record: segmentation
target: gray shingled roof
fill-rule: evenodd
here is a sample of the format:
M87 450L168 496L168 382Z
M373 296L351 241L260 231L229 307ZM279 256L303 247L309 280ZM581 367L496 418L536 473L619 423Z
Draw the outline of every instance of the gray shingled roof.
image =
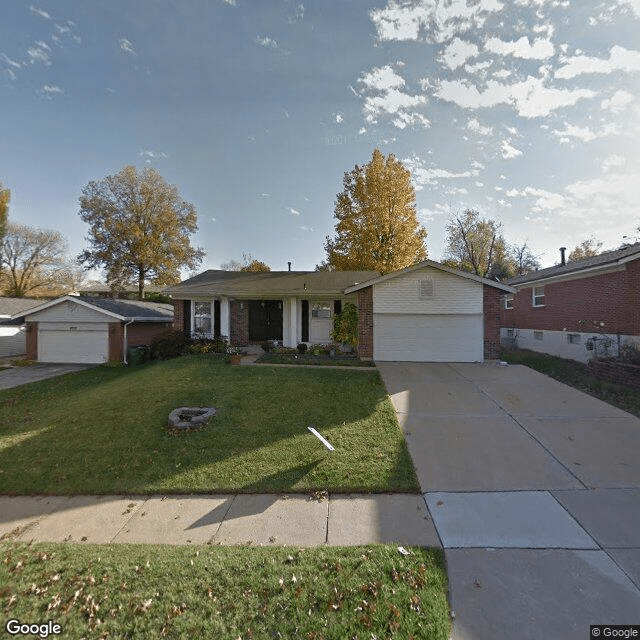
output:
M78 296L79 299L94 306L127 318L155 318L166 317L168 321L173 319L173 306L169 304L156 303L152 302L134 300L90 297Z
M640 242L626 247L615 250L602 253L598 255L583 260L572 262L568 262L564 265L558 265L532 272L506 280L508 284L513 286L525 283L577 272L588 269L613 264L631 257L635 255L640 259Z
M177 285L167 287L164 292L176 298L181 299L199 295L225 295L237 297L249 296L306 295L314 294L339 295L348 287L378 277L380 273L373 271L327 271L293 272L286 271L270 272L237 272L217 270L209 270Z
M10 317L34 307L39 306L47 301L42 299L22 298L18 298L0 297L0 317L5 316Z

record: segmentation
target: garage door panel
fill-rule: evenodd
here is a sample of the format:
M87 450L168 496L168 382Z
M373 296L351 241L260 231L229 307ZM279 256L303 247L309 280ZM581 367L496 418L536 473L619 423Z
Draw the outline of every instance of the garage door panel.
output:
M106 362L108 358L108 334L107 330L98 331L94 330L81 330L58 327L54 329L38 330L38 360L42 362L55 362L92 364Z
M405 314L374 314L374 359L382 361L451 362L471 362L483 360L483 318L481 314L455 315Z

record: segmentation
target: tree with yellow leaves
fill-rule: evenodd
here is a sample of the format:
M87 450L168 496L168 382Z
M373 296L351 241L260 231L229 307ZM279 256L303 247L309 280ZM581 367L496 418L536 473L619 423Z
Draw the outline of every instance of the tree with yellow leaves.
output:
M344 174L343 191L337 195L334 215L337 220L334 239L326 236L327 268L338 270L374 270L384 274L407 267L426 259L427 253L424 243L427 233L417 220L415 204L415 192L409 171L391 153L386 157L376 148L370 162L363 166L356 165L353 170Z

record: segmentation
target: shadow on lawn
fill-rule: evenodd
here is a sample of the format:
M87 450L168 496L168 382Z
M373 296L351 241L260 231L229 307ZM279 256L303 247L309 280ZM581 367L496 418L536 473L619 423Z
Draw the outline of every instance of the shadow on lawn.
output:
M184 358L122 370L105 368L81 373L62 379L34 383L30 388L0 393L0 420L3 412L3 400L10 403L4 415L15 406L14 419L25 423L0 429L0 437L7 438L0 453L0 493L18 495L210 493L239 493L307 491L317 488L335 489L335 464L346 478L359 455L360 470L367 466L361 459L377 446L376 436L348 426L375 413L387 394L376 372L369 374L345 371L306 371L228 366L196 358ZM169 411L178 406L216 406L220 412L206 429L172 438L164 427ZM407 463L408 453L395 443L388 453L391 478L402 475L396 470ZM313 423L337 448L331 456L305 428ZM54 403L64 403L64 410L50 411L51 421L38 420L37 409ZM368 490L366 484L343 482L347 490ZM79 415L71 409L83 400L87 415ZM389 422L385 415L380 420L387 429ZM302 478L316 472L305 485Z

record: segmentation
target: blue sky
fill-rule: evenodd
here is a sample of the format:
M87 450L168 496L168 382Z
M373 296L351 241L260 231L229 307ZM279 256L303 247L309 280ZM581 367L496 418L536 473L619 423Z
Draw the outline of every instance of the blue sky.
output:
M324 258L323 239L334 230L333 208L344 172L368 161L375 147L402 160L413 175L419 218L427 230L428 257L438 260L444 257L446 223L450 216L471 207L501 222L508 242L527 242L546 267L558 262L558 246L573 247L593 235L607 248L616 248L640 223L640 0L377 0L135 0L4 0L0 34L0 181L11 190L10 220L65 233L73 256L84 248L87 228L78 218L78 199L84 186L130 165L155 167L198 211L199 231L193 242L208 251L202 268L214 268L247 252L278 269L311 269Z

